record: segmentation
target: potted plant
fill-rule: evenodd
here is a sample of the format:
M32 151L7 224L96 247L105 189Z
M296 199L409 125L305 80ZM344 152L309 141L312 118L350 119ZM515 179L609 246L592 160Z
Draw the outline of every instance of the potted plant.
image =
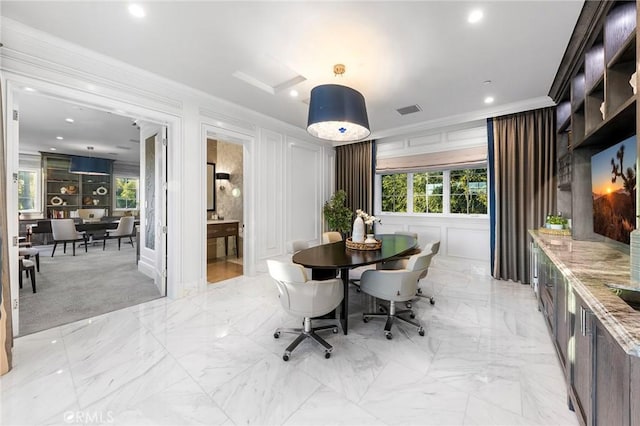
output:
M567 219L560 215L548 215L546 219L546 227L550 229L564 229L564 228L567 223Z
M324 204L323 211L328 227L330 231L338 231L344 235L351 230L351 219L353 215L352 211L345 205L347 195L344 190L339 190L333 194L329 200Z

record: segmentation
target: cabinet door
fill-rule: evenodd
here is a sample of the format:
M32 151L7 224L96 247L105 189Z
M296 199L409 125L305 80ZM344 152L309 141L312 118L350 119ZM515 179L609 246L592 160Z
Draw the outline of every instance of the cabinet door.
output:
M630 426L640 426L640 358L634 356L630 356L630 387L629 385L630 393L629 397L630 401Z
M592 357L592 324L593 316L586 304L582 301L580 297L573 292L571 292L573 299L574 312L573 321L573 360L571 361L570 382L572 400L576 414L582 424L592 425L592 372L593 368Z
M554 317L555 323L555 342L562 367L566 370L566 365L568 345L570 332L569 314L567 305L568 299L567 295L568 287L566 281L558 271L557 275L556 286L556 299L554 303L555 311Z
M598 320L594 319L595 350L594 363L595 382L594 386L595 392L595 406L593 412L595 425L629 425L629 357Z
M555 267L543 251L540 251L538 255L538 279L540 295L540 309L542 312L551 334L554 335L554 310L555 276Z

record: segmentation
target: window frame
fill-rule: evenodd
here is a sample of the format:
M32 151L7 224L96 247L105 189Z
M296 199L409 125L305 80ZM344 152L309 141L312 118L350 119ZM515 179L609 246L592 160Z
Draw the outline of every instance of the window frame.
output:
M489 174L488 164L477 164L479 165L468 166L455 167L443 170L417 170L409 172L393 173L381 173L375 175L376 201L375 216L403 216L426 217L455 218L489 218L491 201L489 196L491 184ZM487 176L487 213L474 213L470 214L466 213L451 213L451 185L450 175L451 171L466 169L485 169ZM413 179L414 173L423 173L431 171L443 171L443 213L419 212L413 212ZM390 212L382 211L382 175L388 175L390 174L406 174L407 178L407 212Z
M42 190L43 186L42 171L40 168L32 167L18 167L18 178L21 172L35 173L35 178L36 186L34 199L35 199L34 205L34 209L29 209L21 210L18 208L19 213L42 213L42 206L43 194ZM20 196L18 193L17 195L18 207L20 202Z
M122 212L136 210L140 210L140 182L141 180L139 176L133 176L125 174L113 174L113 207L112 211L117 212ZM137 181L136 192L136 207L134 208L129 207L121 208L117 207L117 179L134 179Z

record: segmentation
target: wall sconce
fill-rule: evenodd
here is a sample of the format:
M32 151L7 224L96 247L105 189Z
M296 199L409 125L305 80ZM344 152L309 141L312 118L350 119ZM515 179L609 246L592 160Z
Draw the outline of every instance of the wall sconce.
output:
M230 174L228 173L216 173L215 177L216 177L217 180L225 180L229 181L230 179ZM222 191L226 190L224 185L220 185L219 189Z

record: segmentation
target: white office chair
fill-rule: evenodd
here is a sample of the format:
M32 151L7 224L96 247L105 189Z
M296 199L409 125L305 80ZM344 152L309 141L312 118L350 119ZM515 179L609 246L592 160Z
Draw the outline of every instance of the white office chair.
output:
M389 310L382 306L383 313L363 313L363 321L368 322L371 317L387 317L384 332L387 339L392 339L391 328L396 319L401 320L416 327L420 336L424 336L424 329L417 321L413 321L415 314L411 309L396 311L395 302L406 302L415 297L420 275L429 267L433 253L422 252L409 258L405 269L385 270L372 270L366 271L362 274L360 286L362 292L377 298L389 301ZM411 319L405 318L399 315L408 313Z
M85 252L87 252L87 237L85 232L78 232L75 227L75 223L73 219L51 219L51 225L52 233L54 241L54 245L51 257L54 257L55 251L58 243L63 241L63 253L66 253L66 248L67 242L71 242L73 249L73 256L75 256L75 241L82 241L85 246Z
M333 231L327 231L329 232L324 232L322 235L322 244L326 244L335 242L340 241L342 241L342 236L339 232Z
M293 350L306 338L311 338L325 348L325 358L330 358L333 347L315 333L318 331L331 329L336 334L339 329L334 325L311 328L311 318L328 314L339 306L343 299L343 287L341 279L333 279L320 281L308 280L304 268L300 265L272 260L267 260L268 269L271 276L276 282L279 292L279 297L282 307L291 315L303 317L304 328L278 328L274 333L274 338L279 338L281 333L292 333L300 335L286 348L283 357L283 361L288 361Z
M440 241L430 242L430 247L426 246L423 251L430 251L434 257L438 254L440 246ZM416 296L429 299L430 304L433 305L435 304L435 299L433 295L429 296L424 295L420 286L417 290ZM428 272L428 268L420 275L419 282L425 278L426 278Z
M128 237L133 248L134 244L132 238L133 231L134 227L135 218L132 216L124 216L119 220L118 227L114 230L107 230L103 242L103 250L105 250L106 244L106 239L111 239L118 238L118 251L121 247L121 238Z
M381 264L378 269L386 269L390 270L397 269L405 269L406 267L408 258L400 258ZM440 246L440 241L435 241L426 244L424 248L420 249L424 252L431 252L434 256L438 254ZM429 299L431 305L435 305L435 300L434 296L427 296L423 294L422 290L419 286L415 296ZM408 235L418 239L418 233L396 231L395 234ZM427 277L428 268L420 275L419 281ZM410 301L406 303L407 308L411 308L411 303Z

